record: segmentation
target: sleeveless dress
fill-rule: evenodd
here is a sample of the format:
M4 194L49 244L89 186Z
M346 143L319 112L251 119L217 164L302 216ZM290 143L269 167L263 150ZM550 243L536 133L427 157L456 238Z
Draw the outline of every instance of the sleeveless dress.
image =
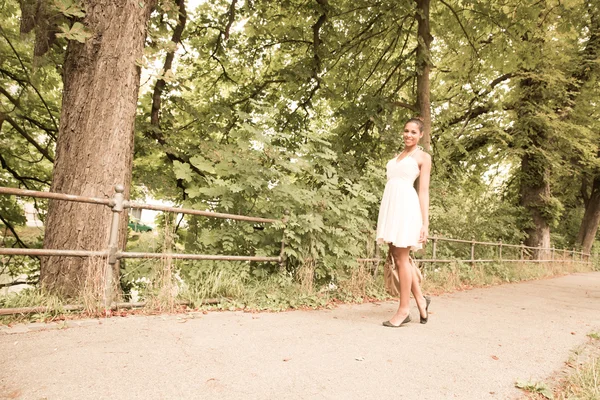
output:
M390 160L386 166L387 181L381 203L379 212L376 237L379 244L390 243L397 247L406 248L417 250L422 248L422 244L418 242L422 225L422 217L418 195L413 185L420 172L418 163L412 156L416 150L398 162L396 157Z

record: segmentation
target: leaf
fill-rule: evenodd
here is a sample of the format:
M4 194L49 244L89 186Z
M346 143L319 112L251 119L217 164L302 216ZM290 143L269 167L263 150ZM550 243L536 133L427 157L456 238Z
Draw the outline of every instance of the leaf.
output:
M174 162L173 160L173 170L175 175L177 179L181 179L191 183L192 179L193 173L189 164L180 162L175 160Z
M194 156L190 158L190 163L200 170L203 171L213 174L215 171L215 169L210 161L199 155Z
M63 32L56 35L58 37L63 37L68 40L72 40L77 41L81 43L84 43L86 39L90 38L92 35L85 27L82 23L76 22L69 28L65 23L58 28Z
M74 17L81 18L85 17L85 12L81 6L71 0L55 0L53 5L59 12L68 17Z

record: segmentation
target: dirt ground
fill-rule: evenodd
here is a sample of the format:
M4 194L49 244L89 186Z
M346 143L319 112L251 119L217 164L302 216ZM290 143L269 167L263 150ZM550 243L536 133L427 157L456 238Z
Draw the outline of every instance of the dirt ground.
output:
M213 312L206 314L139 316L82 321L63 326L23 325L0 329L0 399L389 399L514 399L523 395L514 385L516 380L538 381L547 379L561 370L576 348L589 340L587 333L600 331L600 273L586 273L545 280L479 289L433 297L429 324L419 325L417 308L412 310L413 322L397 330L380 326L394 312L395 302L347 305L330 310L271 313Z

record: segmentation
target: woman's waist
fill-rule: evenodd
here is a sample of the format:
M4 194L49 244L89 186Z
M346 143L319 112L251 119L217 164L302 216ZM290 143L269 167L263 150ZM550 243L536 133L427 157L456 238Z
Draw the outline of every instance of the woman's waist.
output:
M402 177L390 177L387 179L387 183L398 184L413 186L414 182L415 182L416 178Z

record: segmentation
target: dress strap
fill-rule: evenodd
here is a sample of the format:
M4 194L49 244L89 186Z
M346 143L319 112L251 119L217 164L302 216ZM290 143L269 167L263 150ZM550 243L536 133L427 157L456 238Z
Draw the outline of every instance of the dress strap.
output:
M416 152L420 149L419 148L418 145L414 150L409 153L406 157L410 157Z
M416 148L405 156L403 159L405 158L412 157L412 155L418 151L419 149L419 147Z

